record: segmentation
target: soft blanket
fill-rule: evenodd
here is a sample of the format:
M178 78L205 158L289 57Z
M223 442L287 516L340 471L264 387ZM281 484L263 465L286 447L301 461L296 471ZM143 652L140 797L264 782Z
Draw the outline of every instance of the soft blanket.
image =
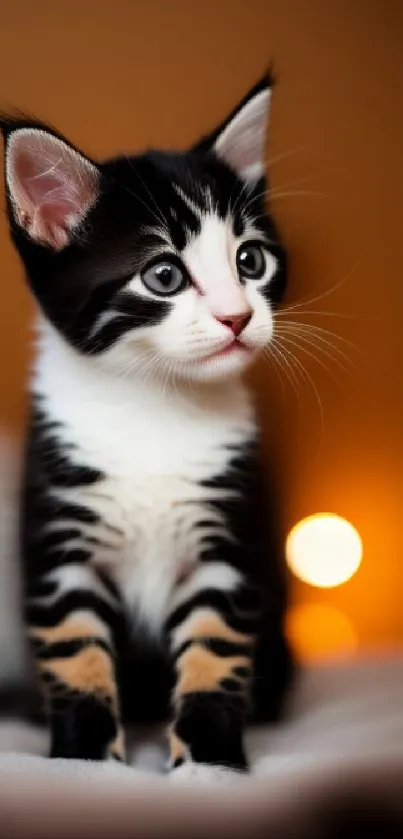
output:
M165 755L161 731L145 730L130 733L130 766L46 759L47 733L14 719L0 723L0 814L1 836L52 837L88 836L107 837L179 836L206 837L210 830L219 837L255 836L314 837L357 836L359 829L378 837L403 836L403 658L398 653L348 664L328 664L301 672L286 708L286 719L280 724L251 729L246 740L253 774L221 783L215 778L182 780L177 784L164 775Z

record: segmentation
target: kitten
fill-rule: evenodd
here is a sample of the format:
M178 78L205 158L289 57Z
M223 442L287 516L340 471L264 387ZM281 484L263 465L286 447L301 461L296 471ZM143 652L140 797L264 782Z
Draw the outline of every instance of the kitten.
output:
M98 162L90 159L50 127L30 119L3 118L7 207L11 235L40 311L38 349L34 371L21 512L21 546L27 631L51 729L51 757L124 760L124 720L167 720L171 768L206 764L240 770L248 768L243 745L244 721L275 714L289 671L289 656L283 633L285 601L284 569L268 523L269 508L259 463L259 429L250 397L241 374L273 337L273 310L284 292L287 261L265 203L264 151L272 84L266 76L215 131L184 153L155 151Z

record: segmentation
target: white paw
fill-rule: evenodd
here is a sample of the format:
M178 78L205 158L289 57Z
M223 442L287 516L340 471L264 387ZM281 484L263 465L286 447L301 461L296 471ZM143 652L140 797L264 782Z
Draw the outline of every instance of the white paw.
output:
M202 785L229 784L245 776L244 774L224 767L198 763L188 761L177 768L172 770L168 777L171 782L185 785L197 783Z

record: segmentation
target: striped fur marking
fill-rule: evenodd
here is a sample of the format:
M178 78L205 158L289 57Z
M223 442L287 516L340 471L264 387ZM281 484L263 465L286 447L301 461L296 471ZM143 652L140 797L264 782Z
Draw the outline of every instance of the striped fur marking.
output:
M114 667L111 655L104 641L109 638L109 629L94 615L77 614L65 618L54 627L31 627L30 634L33 639L44 643L44 656L38 655L38 666L46 673L50 674L65 685L68 689L86 693L94 693L110 700L115 700L117 691L115 681Z
M109 630L103 622L98 619L89 613L78 616L69 616L53 627L31 627L30 632L31 637L36 638L50 644L74 639L98 637L108 640L110 635Z
M102 649L91 646L83 649L69 658L56 658L40 665L65 685L68 689L85 693L95 693L109 700L113 700L116 694L116 686L113 666L110 655Z
M220 690L222 680L229 678L234 678L234 667L248 667L250 659L246 656L220 657L204 647L200 644L196 643L186 650L177 662L178 680L175 692L176 697L191 693Z
M188 639L205 639L210 638L221 639L233 644L250 644L253 640L253 636L239 632L226 624L222 617L213 610L206 608L200 608L190 615L172 634L174 648L179 646Z

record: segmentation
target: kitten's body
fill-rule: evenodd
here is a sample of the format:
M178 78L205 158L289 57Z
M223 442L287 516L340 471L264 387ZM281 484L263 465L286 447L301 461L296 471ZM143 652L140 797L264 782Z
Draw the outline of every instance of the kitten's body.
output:
M60 446L72 447L72 464L103 473L99 480L87 487L60 490L61 497L78 501L97 515L101 521L88 529L103 544L93 560L96 565L109 573L116 582L134 622L139 619L149 635L159 638L171 598L179 580L198 564L203 545L225 522L213 521L210 527L200 527L199 523L208 519L212 493L203 483L227 472L235 449L243 450L255 437L256 425L248 393L241 383L212 385L194 390L144 381L112 380L80 359L54 332L48 331L42 343L34 389L41 397L41 407L48 418L61 424Z
M52 730L52 755L91 758L124 757L121 718L173 718L170 739L172 766L191 761L244 768L242 728L247 716L268 716L275 712L288 675L288 655L282 628L285 605L284 575L267 522L269 510L259 463L259 431L250 397L240 377L246 362L272 338L271 305L279 300L284 284L284 263L273 223L264 211L260 162L269 87L265 81L213 137L183 156L154 154L93 164L42 128L13 125L5 130L8 142L6 164L11 230L42 311L24 484L22 530L26 615L34 654L44 687ZM234 137L252 130L253 155L244 143L238 155Z

